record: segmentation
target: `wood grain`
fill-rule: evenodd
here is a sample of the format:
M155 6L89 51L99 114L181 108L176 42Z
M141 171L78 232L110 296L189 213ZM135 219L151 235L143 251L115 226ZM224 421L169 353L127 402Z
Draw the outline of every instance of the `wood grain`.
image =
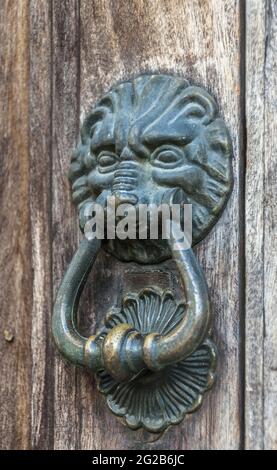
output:
M265 131L264 140L265 144L264 151L265 160L264 175L264 190L265 194L264 213L264 312L265 316L264 345L264 449L277 449L277 411L276 407L277 397L277 333L276 312L277 296L276 292L277 272L277 236L276 232L277 214L276 196L277 192L277 125L276 121L277 101L277 1L272 0L267 3L266 29L267 33L266 39L265 82L265 114L264 121Z
M0 227L1 239L0 262L1 269L0 286L1 307L0 328L0 352L1 358L0 391L1 396L0 405L0 446L5 449L10 448L26 449L30 446L31 426L30 415L31 379L31 321L32 299L31 230L30 222L29 195L30 172L28 119L29 113L29 98L28 85L29 81L28 40L29 35L28 2L24 0L18 3L8 0L0 2L0 41L1 45L0 70L0 127L1 131L0 138L1 169L0 176L0 206L1 222Z
M10 449L200 449L277 448L277 416L276 412L277 374L277 329L275 325L277 244L276 239L276 94L277 0L190 0L62 0L0 0L0 141L1 147L0 192L1 238L0 261L0 346L1 362L0 385L0 447ZM79 124L90 107L113 83L143 72L167 72L177 74L205 87L217 98L220 110L230 130L234 147L234 190L223 216L207 238L195 250L206 275L215 315L215 339L220 351L217 384L204 400L203 407L177 427L173 427L159 438L127 429L108 411L91 375L64 362L54 347L51 336L52 305L60 282L77 246L80 235L67 177L71 150L78 140ZM89 278L80 306L80 329L91 333L100 323L109 306L119 303L123 292L154 283L171 287L179 297L183 293L173 262L145 268L132 263L127 265L102 252ZM244 118L246 114L247 148L245 163ZM244 165L246 165L246 177L244 189Z
M78 232L76 214L70 198L70 190L67 175L71 153L78 135L79 103L79 2L70 0L61 1L55 0L52 3L52 29L53 33L52 42L53 79L52 100L52 229L53 233L52 246L53 268L53 294L55 298L58 287L76 248ZM79 421L78 404L80 396L77 383L80 372L62 361L60 356L56 350L54 365L54 448L58 449L63 448L73 449L78 447L79 432L80 426Z
M29 85L30 105L30 114L29 129L30 141L29 145L30 153L30 186L29 199L31 218L33 285L32 310L32 398L31 421L32 429L31 444L34 449L52 448L53 444L53 410L54 406L53 383L53 361L49 360L53 356L52 341L49 332L51 328L52 293L52 206L51 183L52 176L51 165L51 112L52 104L51 91L51 12L50 3L42 0L30 0L30 28L32 40L30 42L30 81Z
M245 425L246 449L277 449L277 415L276 410L277 388L277 330L275 312L277 298L275 288L277 273L276 263L277 249L277 238L275 228L277 219L276 200L276 170L277 140L276 136L277 70L276 52L277 48L277 1L268 1L248 0L247 5L246 55L247 88L246 93L247 145L246 176L246 298L246 350Z

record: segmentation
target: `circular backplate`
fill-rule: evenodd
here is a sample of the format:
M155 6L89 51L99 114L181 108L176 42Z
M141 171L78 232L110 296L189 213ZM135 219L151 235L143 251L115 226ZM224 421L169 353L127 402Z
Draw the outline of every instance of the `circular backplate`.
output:
M223 120L219 117L216 103L212 96L202 88L190 85L187 81L179 77L154 74L156 75L143 75L114 86L98 103L88 115L83 124L81 132L81 141L73 155L69 175L73 191L73 199L78 207L81 229L85 222L84 214L86 205L97 200L104 194L113 195L120 201L129 201L135 205L162 201L163 193L176 189L181 189L184 196L183 202L192 205L192 244L194 245L204 238L221 215L232 189L232 169L231 165L232 147L229 133ZM127 261L133 260L142 263L157 263L171 256L165 240L115 240L106 240L103 247L122 260Z

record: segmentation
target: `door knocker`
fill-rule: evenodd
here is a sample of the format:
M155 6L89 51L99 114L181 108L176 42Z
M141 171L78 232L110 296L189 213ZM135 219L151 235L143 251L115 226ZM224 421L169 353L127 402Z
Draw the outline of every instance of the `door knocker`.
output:
M113 239L83 238L70 264L59 289L53 313L53 332L56 344L63 356L73 363L87 368L96 373L99 389L104 395L111 411L125 420L126 424L133 429L143 428L151 432L161 432L169 426L180 422L186 414L194 411L200 406L204 393L213 385L216 363L216 347L211 338L211 310L207 286L201 269L191 248L182 248L173 231L169 238ZM72 185L73 199L78 209L80 227L83 232L88 220L88 209L95 201L105 208L108 196L114 197L116 207L127 203L137 210L140 204L190 204L192 208L192 246L205 237L221 215L232 189L232 172L231 165L232 147L228 131L223 120L218 115L216 103L210 94L202 88L190 85L185 79L168 75L142 75L113 87L98 103L84 121L81 131L81 140L72 158L69 177ZM170 290L162 291L157 285L137 293L128 293L122 300L122 306L108 312L103 326L94 336L84 337L78 332L77 323L78 302L87 278L101 247L124 262L133 261L143 264L154 264L172 258L176 261L184 289L184 301L177 301Z

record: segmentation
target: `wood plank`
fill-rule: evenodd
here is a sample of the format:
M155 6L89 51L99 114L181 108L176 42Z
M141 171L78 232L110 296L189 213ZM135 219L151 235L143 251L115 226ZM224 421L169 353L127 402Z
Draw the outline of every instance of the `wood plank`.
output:
M245 201L246 226L245 230L246 248L246 319L245 323L246 337L245 378L246 382L245 395L245 422L246 430L245 435L247 448L263 448L263 397L262 393L263 381L263 276L263 215L264 193L263 183L264 161L264 126L261 122L264 118L264 73L265 41L265 2L257 1L247 2L246 19L246 110L247 144Z
M55 298L58 287L76 248L78 231L76 214L70 198L70 190L67 176L71 153L77 139L79 116L79 1L66 0L62 2L54 0L52 4L53 37L52 52L53 69L52 108L52 221L53 241L52 246L53 268L53 297ZM80 371L76 371L69 365L65 364L57 350L55 348L54 375L55 373L54 390L54 449L74 449L79 447L79 430L80 426L78 411L80 396L77 382Z
M241 444L241 382L240 363L242 351L240 347L241 337L240 298L240 253L242 239L238 229L241 216L239 197L241 190L240 174L241 170L240 160L242 147L240 99L243 92L240 88L241 44L240 2L231 0L202 2L197 1L189 2L168 0L160 1L96 1L81 0L81 116L85 115L91 105L115 82L145 71L164 71L179 74L198 84L206 86L216 97L219 103L221 115L225 118L231 132L234 148L234 171L235 185L232 197L219 223L197 250L200 262L204 269L210 290L215 316L215 337L220 350L219 375L216 386L205 401L202 409L195 414L188 417L182 425L171 429L159 440L151 444L147 435L124 428L103 406L103 402L88 380L80 387L83 400L82 422L80 442L82 448L99 449L135 448L172 449L237 449ZM107 265L114 276L124 279L124 267L119 267L116 261L103 262L102 267L99 263L94 279L99 283L99 278L111 289L110 282L104 272ZM98 322L102 312L98 311L97 316Z
M53 410L54 406L53 385L53 361L49 359L53 356L51 333L52 299L52 255L51 213L52 207L51 180L52 169L51 164L51 60L51 11L50 2L30 0L30 36L29 40L30 54L30 163L31 174L29 195L31 212L32 242L33 290L32 313L32 411L31 415L32 429L32 449L45 449L53 447Z
M277 235L276 231L277 217L276 192L277 186L277 123L276 119L277 103L277 1L272 0L267 3L266 30L267 34L266 38L265 83L265 117L264 124L265 128L264 147L265 164L264 175L265 186L264 223L264 311L265 319L264 342L264 448L277 450L277 411L276 407L277 397L277 332L276 313L277 295L276 291L277 275Z
M277 220L276 201L276 152L277 148L276 129L276 91L277 80L276 76L277 62L276 56L277 44L277 0L269 1L247 0L246 55L246 75L247 79L246 98L247 141L246 180L246 323L245 424L246 449L277 449L277 415L276 410L277 388L277 367L276 358L277 330L275 318L276 295L275 288L277 273L276 267L277 251L277 238L274 228Z
M29 107L28 86L29 82L28 49L29 24L28 17L28 1L15 2L2 0L0 6L0 41L1 45L0 70L0 148L1 159L0 186L1 241L0 260L1 271L0 284L0 348L1 362L0 385L0 446L4 449L25 449L29 447L31 434L30 421L31 369L31 325L32 293L31 240L29 199L30 166L29 155L29 130L28 125Z

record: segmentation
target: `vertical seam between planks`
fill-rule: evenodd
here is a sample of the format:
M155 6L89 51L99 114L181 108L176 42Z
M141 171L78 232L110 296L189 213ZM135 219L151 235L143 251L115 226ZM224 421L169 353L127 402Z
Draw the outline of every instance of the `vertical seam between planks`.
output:
M50 284L50 288L51 304L53 309L53 304L54 300L53 295L53 212L53 168L53 0L51 0L50 5L50 72L50 143L49 147L50 153L50 188L49 192L50 194L49 201L50 205L49 216L49 232L51 245L50 254L49 252L50 260L50 271L51 275ZM49 446L54 450L55 422L55 385L54 381L55 379L54 368L53 373L52 395L53 401L52 418L51 422L52 428L51 440L49 440ZM49 336L50 334L52 339L52 318L51 316Z
M245 220L246 195L245 191L246 173L247 130L246 125L246 2L243 0L240 3L240 58L240 127L239 166L239 186L238 190L239 212L239 299L239 321L240 325L239 354L239 363L240 387L241 393L240 400L240 449L245 449L245 389L246 383L245 376L246 346L245 337L246 295L245 291L246 281L245 277L246 273L245 246L245 229L246 231Z
M31 4L28 0L28 58L29 62L28 67L29 80L28 85L28 139L29 161L31 164L31 78L31 72L32 68L31 57ZM33 450L33 393L31 393L30 414L30 433L29 450ZM28 196L29 212L29 217L31 232L31 244L32 242L32 217L31 213L32 209L31 194L31 186L32 182L30 177L29 184L29 192ZM32 302L31 309L32 307L31 315L33 311L34 297L34 281L33 258L34 255L33 250L33 245L31 248L32 280ZM32 344L32 330L30 330L30 339L31 361L30 373L31 377L31 385L33 382L33 368L34 366Z
M29 154L28 157L29 170L28 179L29 177L28 192L29 226L29 233L32 238L32 224L31 205L31 159L30 150L31 134L30 130L31 124L31 93L30 89L31 79L31 60L30 39L31 27L30 10L30 0L28 0L27 7L27 34L26 38L28 41L27 49L28 63L28 79L27 77L28 82L26 87L28 95L27 99L28 105L28 127L27 131L28 141L27 145ZM31 364L29 375L30 385L30 392L32 392L32 375L33 367L32 344L32 321L29 326L30 330L29 347L30 360ZM31 284L32 282L30 296L31 294L31 302L30 306L33 312L34 285L33 259L32 239L31 237L30 253L31 259L30 258L32 275ZM29 434L28 439L28 449L31 449L32 445L32 397L31 395L29 405L29 423L28 430Z
M80 131L80 105L81 99L80 95L81 85L81 1L83 0L78 0L77 9L77 27L78 41L77 46L78 50L77 65L77 91L76 89L77 97L77 119L76 140L78 140Z
M266 0L265 3L264 21L265 41L264 48L263 81L263 151L262 155L263 161L263 210L262 208L263 213L262 244L262 270L263 300L262 310L263 320L263 338L262 361L262 388L261 392L262 396L262 446L264 451L265 445L265 439L264 416L264 412L265 408L264 403L264 393L265 377L264 358L265 354L264 347L265 346L264 341L266 333L265 316L265 305L264 301L265 283L265 267L264 263L265 259L265 247L264 243L265 239L265 206L266 202L265 193L265 132L265 123L266 111L265 113L266 101L265 97L266 95L266 63L267 57L268 35L267 29L268 23L268 9L269 7L268 0Z
M77 25L77 77L76 90L77 98L76 96L77 102L77 120L76 133L75 140L78 141L80 129L80 105L81 99L80 95L81 89L81 0L77 0L77 22L76 20ZM76 437L77 448L82 450L82 424L83 417L82 413L84 408L79 409L79 421L78 419L79 426L78 433ZM77 373L75 376L75 387L79 394L81 394L81 375ZM79 235L78 227L77 230L77 239Z

